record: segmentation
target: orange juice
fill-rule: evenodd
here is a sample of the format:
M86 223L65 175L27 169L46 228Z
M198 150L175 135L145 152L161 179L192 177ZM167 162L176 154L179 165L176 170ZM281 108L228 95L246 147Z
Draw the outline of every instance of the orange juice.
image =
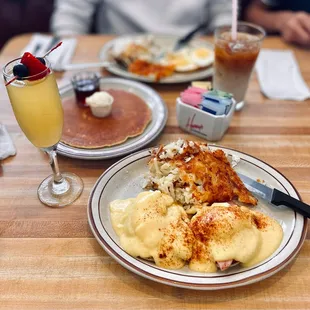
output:
M23 83L16 81L7 86L7 89L14 113L19 125L27 137L36 147L43 148L51 147L59 142L62 133L63 121L63 111L58 89L54 75L52 73L42 79L34 81L24 81Z

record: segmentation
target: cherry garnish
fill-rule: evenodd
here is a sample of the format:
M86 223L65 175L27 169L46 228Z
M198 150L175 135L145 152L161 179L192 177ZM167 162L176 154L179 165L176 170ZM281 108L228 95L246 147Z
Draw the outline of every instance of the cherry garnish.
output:
M35 57L30 53L26 52L23 56L21 60L21 64L18 64L14 66L13 70L13 74L15 75L14 70L15 66L24 65L28 69L29 73L29 75L39 75L34 78L34 79L38 79L43 77L47 74L45 72L46 68L44 59L43 58L50 54L53 51L60 46L61 46L62 42L59 42L59 43L45 54L42 58L44 62L44 63L40 61L41 60ZM17 79L25 77L26 76L20 76L16 75L16 76L6 83L5 86L7 86ZM50 72L48 68L47 73ZM39 74L42 73L42 75ZM16 68L15 71L16 73ZM19 70L18 68L17 71Z

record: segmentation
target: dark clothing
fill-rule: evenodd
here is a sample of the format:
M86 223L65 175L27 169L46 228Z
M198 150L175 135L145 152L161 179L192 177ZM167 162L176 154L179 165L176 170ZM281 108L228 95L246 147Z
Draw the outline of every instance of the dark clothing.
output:
M54 0L0 0L0 49L5 42L9 39L14 36L22 33L35 32L49 32L50 17L53 11L54 5Z
M310 14L310 0L262 0L263 3L267 5L270 9L279 11L280 10L302 11L304 11Z

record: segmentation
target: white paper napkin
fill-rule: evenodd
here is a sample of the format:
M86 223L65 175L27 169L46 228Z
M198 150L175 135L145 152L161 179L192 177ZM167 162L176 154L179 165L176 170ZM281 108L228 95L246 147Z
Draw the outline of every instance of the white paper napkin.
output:
M4 125L0 124L0 160L2 160L10 156L12 156L16 154L16 149L13 142Z
M256 68L261 89L262 92L268 97L272 99L294 100L301 101L310 98L310 89L303 79L296 59L292 51L280 50L262 49L260 53L256 64Z
M65 39L61 39L62 45L57 49L52 52L48 57L49 61L50 61L53 68L60 67L71 63L71 60L74 54L77 42L76 38L67 38ZM40 34L34 34L31 38L27 46L22 50L22 54L27 51L38 56L42 56L53 46L50 46L54 37Z

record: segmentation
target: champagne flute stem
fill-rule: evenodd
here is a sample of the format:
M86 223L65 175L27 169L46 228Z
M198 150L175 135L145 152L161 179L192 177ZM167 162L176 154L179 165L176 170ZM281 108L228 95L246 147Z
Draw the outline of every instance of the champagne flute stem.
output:
M63 177L62 176L59 169L57 157L57 153L56 153L55 149L50 149L52 150L48 151L47 152L49 156L50 161L50 165L52 169L54 176L54 182L59 183L60 183L63 181Z
M56 149L55 147L51 147L49 148L44 148L43 150L48 154L50 162L50 165L52 169L53 173L53 180L50 184L50 188L51 192L55 195L62 195L68 192L70 188L70 183L64 178L60 172L58 164L57 157Z

